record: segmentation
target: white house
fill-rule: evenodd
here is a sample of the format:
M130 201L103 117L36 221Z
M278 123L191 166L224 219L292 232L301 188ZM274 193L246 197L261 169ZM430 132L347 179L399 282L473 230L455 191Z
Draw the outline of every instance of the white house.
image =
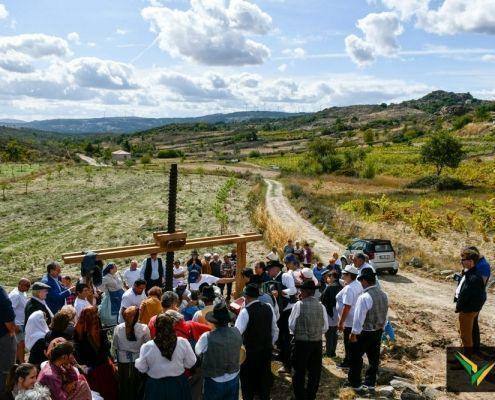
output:
M123 161L127 160L131 158L131 153L127 152L123 150L119 150L112 152L112 159L118 161Z

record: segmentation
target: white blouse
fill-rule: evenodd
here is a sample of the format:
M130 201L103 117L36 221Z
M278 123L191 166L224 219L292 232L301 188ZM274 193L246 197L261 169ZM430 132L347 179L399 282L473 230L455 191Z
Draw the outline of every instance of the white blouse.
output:
M118 273L114 275L110 273L106 274L108 275L103 276L102 280L102 284L98 287L102 292L109 291L115 291L123 289L123 283L121 278L119 274Z
M182 375L186 369L188 369L194 366L196 362L196 357L188 340L178 337L176 347L172 356L172 360L167 359L161 355L160 351L153 340L150 340L141 347L139 358L135 362L135 366L140 372L145 373L150 377L154 379L158 379L166 377L174 377Z
M134 327L134 332L136 337L136 341L129 341L127 338L125 328L125 323L121 323L115 328L113 336L113 346L118 362L123 363L132 363L139 357L140 349L142 345L150 340L150 332L147 325L140 323L136 323Z

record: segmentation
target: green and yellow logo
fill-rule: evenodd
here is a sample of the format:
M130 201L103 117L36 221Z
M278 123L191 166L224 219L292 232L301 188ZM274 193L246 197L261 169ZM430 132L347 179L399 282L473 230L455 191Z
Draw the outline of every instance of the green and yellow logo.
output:
M465 356L458 351L455 355L456 359L459 361L466 371L470 378L470 382L474 387L478 387L489 373L495 365L495 362L488 363L479 370L477 365Z

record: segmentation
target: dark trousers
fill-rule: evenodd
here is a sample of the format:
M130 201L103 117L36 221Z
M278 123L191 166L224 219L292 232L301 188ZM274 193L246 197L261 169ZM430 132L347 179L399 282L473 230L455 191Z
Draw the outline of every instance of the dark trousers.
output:
M279 320L277 321L277 325L279 329L279 335L277 343L277 346L279 350L279 356L281 361L286 369L290 369L290 352L291 336L288 325L288 321L291 311L291 309L281 312Z
M472 336L473 340L473 351L476 352L480 350L480 344L481 346L480 339L480 333L478 321L479 313L475 318L473 324Z
M343 364L349 365L350 363L350 343L349 339L351 332L352 328L350 327L345 327L343 333L344 348L345 352L345 356L343 362Z
M322 367L322 341L294 341L292 349L292 366L294 370L292 378L292 384L295 397L296 400L315 400L319 385ZM308 377L306 386L306 374Z
M337 330L337 326L331 326L327 331L325 334L326 342L326 355L330 357L334 357L335 355L337 344L338 339Z
M376 331L363 331L358 337L358 341L350 344L350 368L348 374L348 381L352 387L359 387L361 384L361 372L363 365L363 355L366 354L368 359L369 365L365 375L365 380L364 385L374 387L376 383L376 377L378 370L380 358L380 350L382 330L378 330Z
M155 286L162 288L162 283L161 279L158 279L156 280L151 279L147 281L146 288L146 292L147 294L148 290Z
M207 377L204 380L203 400L238 400L239 396L239 376L229 381L221 383L216 382L212 379Z
M255 395L258 395L260 400L269 400L271 388L273 383L273 378L271 370L271 348L268 349L254 352L246 351L246 361L241 365L240 374L242 396L243 400L253 400Z
M224 291L225 286L227 286L227 291L226 298L230 299L231 298L232 290L232 283L229 283L225 284L218 284L217 286L219 287L223 297Z

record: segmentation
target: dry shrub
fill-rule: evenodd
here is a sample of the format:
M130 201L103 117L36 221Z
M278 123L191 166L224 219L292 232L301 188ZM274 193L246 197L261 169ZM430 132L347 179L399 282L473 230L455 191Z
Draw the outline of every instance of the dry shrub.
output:
M283 226L279 221L270 218L264 204L259 204L256 208L253 214L253 221L255 224L263 233L265 241L271 246L281 249L284 247L288 239L296 237L296 232Z
M344 388L339 391L339 400L352 400L357 398L356 393L350 388Z

